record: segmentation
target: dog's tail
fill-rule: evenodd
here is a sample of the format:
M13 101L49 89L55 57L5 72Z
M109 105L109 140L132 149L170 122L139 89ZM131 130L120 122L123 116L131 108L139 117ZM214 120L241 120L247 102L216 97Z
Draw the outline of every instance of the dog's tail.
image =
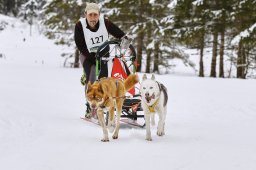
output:
M125 90L127 91L134 87L135 84L139 82L139 78L138 75L134 74L131 74L131 76L130 74L124 82Z

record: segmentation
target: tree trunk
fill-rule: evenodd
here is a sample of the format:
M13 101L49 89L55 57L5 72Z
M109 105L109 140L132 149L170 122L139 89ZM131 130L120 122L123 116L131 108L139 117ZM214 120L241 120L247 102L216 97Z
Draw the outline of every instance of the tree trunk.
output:
M155 73L159 73L159 70L158 65L160 64L159 57L159 43L157 42L155 43L154 54L154 61L153 72Z
M150 73L151 63L151 59L152 49L150 48L145 50L147 51L146 54L147 52L146 67L146 73ZM151 23L148 23L147 26L147 38L146 43L147 41L146 45L147 44L146 46L148 46L149 42L150 44L152 40L152 27Z
M218 37L218 32L216 31L214 31L213 36L213 46L212 55L211 70L210 77L216 77L216 65L217 53Z
M243 77L242 74L243 70L242 69L242 42L240 41L239 43L237 57L237 78L242 78Z
M79 50L76 48L75 54L74 67L75 68L79 68Z
M242 78L245 79L246 77L247 72L246 74L247 71L246 70L247 67L246 60L247 62L246 57L247 59L246 54L246 50L243 46L242 48L242 66L243 64L242 71Z
M225 78L224 77L224 55L225 41L225 30L224 28L221 32L221 39L220 52L220 56L219 71L219 77Z
M140 25L139 28L139 32L137 34L137 72L141 72L142 62L143 46L144 42L143 44L144 35L145 35L144 29L142 25ZM143 8L144 10L144 1L139 1L138 4L137 9L138 13L137 22L138 23L142 22L143 18L142 16L144 11Z
M204 46L204 36L205 32L203 29L202 34L200 42L200 54L199 69L199 77L204 77L204 65L203 60Z
M150 49L148 49L147 52L146 67L146 73L150 73L150 69L151 59L152 50Z
M141 72L142 57L143 45L144 32L142 31L141 30L138 34L137 41L137 70L135 71L140 72Z
M222 11L221 24L221 38L220 53L219 71L219 77L225 78L224 77L224 58L225 42L225 38L226 22L226 15L224 10ZM226 7L226 3L224 0L223 4L224 2L223 6Z

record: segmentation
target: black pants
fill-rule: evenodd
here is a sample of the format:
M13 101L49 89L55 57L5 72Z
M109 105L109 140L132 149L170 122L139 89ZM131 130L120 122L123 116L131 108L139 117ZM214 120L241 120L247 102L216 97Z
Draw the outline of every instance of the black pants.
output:
M83 68L86 76L85 93L86 91L88 82L94 83L96 79L96 66L95 64L90 62L86 60L86 57L82 54L80 54L80 61L83 66ZM102 78L103 77L108 77L108 68L107 61L102 60L100 64L100 70L98 79Z

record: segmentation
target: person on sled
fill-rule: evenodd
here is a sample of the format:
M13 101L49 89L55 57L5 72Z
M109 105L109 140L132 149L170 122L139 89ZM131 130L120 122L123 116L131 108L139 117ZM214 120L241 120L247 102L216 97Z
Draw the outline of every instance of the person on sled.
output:
M109 33L113 36L118 39L127 38L124 32L114 24L107 18L100 14L100 9L98 4L94 3L87 3L84 14L84 18L82 18L76 23L74 35L75 42L77 47L80 52L80 63L82 64L85 75L83 75L81 79L81 83L85 85L85 93L86 91L89 80L92 84L96 79L95 71L96 63L96 57L95 57L98 47L109 39ZM101 70L100 74L98 78L106 77L108 76L107 61L102 60L101 65ZM88 101L86 104L86 109L85 118L91 118L91 111ZM109 51L109 47L101 51L99 55L102 57L107 57L108 51Z

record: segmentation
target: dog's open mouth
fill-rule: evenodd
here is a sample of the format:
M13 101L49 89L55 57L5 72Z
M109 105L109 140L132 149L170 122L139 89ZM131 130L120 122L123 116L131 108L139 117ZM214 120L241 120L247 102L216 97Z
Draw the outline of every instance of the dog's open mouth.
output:
M94 117L95 119L97 112L97 108L92 108L91 113L93 118Z
M151 96L147 95L149 96L145 96L145 98L148 104L149 102L150 104L151 99L155 99L155 97L154 92Z

